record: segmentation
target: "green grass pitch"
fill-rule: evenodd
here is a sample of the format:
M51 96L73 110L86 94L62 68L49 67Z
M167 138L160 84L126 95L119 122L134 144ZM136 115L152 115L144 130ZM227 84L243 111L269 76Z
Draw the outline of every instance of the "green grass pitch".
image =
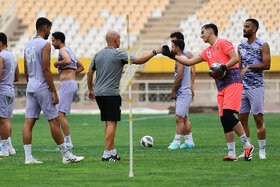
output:
M24 115L14 115L13 124L12 142L17 152L16 156L6 157L0 160L0 186L116 186L280 186L280 145L279 141L280 129L280 114L265 114L265 122L267 130L267 160L258 159L258 148L255 123L250 115L251 141L256 147L252 162L241 160L234 162L222 162L221 160L227 153L226 143L221 125L217 114L190 114L190 118L195 146L192 150L180 150L170 151L166 148L173 139L175 131L175 120L174 115L134 115L133 129L134 157L134 178L129 178L129 126L128 115L122 115L122 121L118 123L115 142L116 148L121 158L121 162L115 163L101 163L104 146L104 124L100 120L99 115L69 115L68 119L73 143L75 147L74 154L85 156L85 160L79 163L71 164L62 164L62 157L60 151L55 151L56 145L51 136L48 122L42 117L36 124L33 131L33 140L32 149L33 156L44 162L40 165L25 165L22 141L22 130L24 122ZM151 148L141 148L139 141L145 135L151 135L155 141L155 146ZM238 156L242 151L241 141L236 136L236 146Z

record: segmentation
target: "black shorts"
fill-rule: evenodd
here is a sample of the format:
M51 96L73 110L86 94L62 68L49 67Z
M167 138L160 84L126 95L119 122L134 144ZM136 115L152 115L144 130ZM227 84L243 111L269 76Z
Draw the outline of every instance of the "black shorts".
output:
M95 98L100 110L101 114L101 121L120 121L121 119L121 104L122 100L120 96L96 96Z

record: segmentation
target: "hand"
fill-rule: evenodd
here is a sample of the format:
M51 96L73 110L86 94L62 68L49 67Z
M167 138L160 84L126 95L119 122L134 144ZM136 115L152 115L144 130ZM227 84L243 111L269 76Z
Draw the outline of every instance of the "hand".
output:
M163 45L165 46L162 46L162 53L164 56L168 56L170 58L175 60L175 54L174 53L170 51L169 47L167 45Z
M171 99L176 99L176 95L175 92L172 91L171 95Z
M57 68L61 67L60 66L58 62L58 61L54 63L54 67Z
M95 100L94 91L92 90L88 90L88 97L90 101L95 102Z
M220 68L222 71L226 71L227 70L227 66L224 64L220 66Z
M59 103L59 99L57 94L55 90L53 93L52 91L53 102L51 103L55 105Z
M162 54L165 56L169 56L170 52L170 50L168 46L167 45L163 45L162 48Z
M157 54L162 53L162 47L158 47L156 50Z
M192 97L196 96L195 95L194 91L194 87L192 85L190 89L192 93Z
M248 66L242 70L241 73L241 77L243 78L246 72L249 70L249 66Z

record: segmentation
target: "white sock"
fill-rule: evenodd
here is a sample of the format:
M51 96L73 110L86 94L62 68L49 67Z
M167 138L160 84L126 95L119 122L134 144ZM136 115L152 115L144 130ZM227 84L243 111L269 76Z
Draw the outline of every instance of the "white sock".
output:
M246 136L245 133L239 137L243 145L243 148L250 148L251 146L251 145Z
M59 145L58 146L63 156L64 157L69 158L70 157L70 153L68 149L67 148L66 144L64 143L63 143Z
M11 141L11 137L8 137L9 145L9 149L13 149L12 142Z
M178 134L175 134L175 136L173 142L174 143L178 144L179 146L181 142L182 135Z
M246 135L246 137L250 144L250 137L247 137Z
M194 144L193 137L192 136L192 132L190 133L191 143Z
M193 139L192 136L192 132L189 134L184 136L185 142L187 144L193 144L194 145Z
M31 144L26 144L28 145L24 145L25 157L26 160L28 160L32 159L31 146Z
M64 139L66 144L73 146L72 143L70 134L69 136L65 136Z
M267 139L262 139L264 140L258 140L259 147L261 151L265 152L266 140Z
M7 152L9 148L9 146L8 139L4 139L6 140L2 140L2 152Z
M235 142L229 142L231 143L227 143L228 151L228 156L232 157L236 157L235 144Z
M116 155L117 153L116 149L112 149L114 150L111 150L112 155Z
M185 142L187 144L192 144L191 135L189 134L184 136Z
M104 150L103 157L103 158L107 158L111 156L111 149L110 151L106 150Z

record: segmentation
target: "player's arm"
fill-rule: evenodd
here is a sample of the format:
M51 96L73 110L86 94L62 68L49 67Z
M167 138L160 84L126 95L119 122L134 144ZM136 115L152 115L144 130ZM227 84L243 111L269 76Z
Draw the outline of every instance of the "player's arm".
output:
M82 63L78 60L77 61L77 69L75 71L76 74L78 74L84 70L84 67Z
M177 62L176 61L177 65L177 76L173 86L171 94L171 98L174 99L176 98L176 94L175 94L178 89L181 85L183 77L184 65L181 64Z
M4 60L1 56L0 59L0 81L2 80L3 70L4 64Z
M243 65L242 57L238 48L238 53L239 67L240 73L242 78L243 78L245 74L248 70L248 68L246 68L242 70L242 63Z
M60 54L63 60L55 62L54 65L57 69L59 67L61 66L65 66L71 64L71 58L67 51L63 49L59 51Z
M93 75L96 69L95 65L95 61L96 55L95 55L91 62L89 69L87 73L87 79L88 91L88 95L89 101L90 99L93 103L95 100L93 85Z
M95 71L96 70L89 69L87 73L87 81L88 89L89 91L93 90L93 75Z
M95 99L93 87L93 75L95 71L96 70L91 69L90 67L87 73L87 78L88 92L88 96L89 100L94 101Z
M169 58L173 59L182 64L188 66L194 65L203 61L203 60L200 56L196 56L196 57L190 59L179 56L170 51L169 47L167 45L163 45L165 46L162 46L162 53L164 56L168 56Z
M269 70L271 65L271 61L270 50L268 43L264 43L262 49L262 62L263 62L262 64L254 65L249 65L249 67L247 66L249 69L258 70Z
M238 48L238 57L239 69L241 73L242 69L242 65L243 61L242 63L242 57Z
M148 53L148 54L141 57L136 57L133 62L133 64L143 64L150 60L150 59L156 55L156 54L155 54L152 52ZM157 48L156 50L157 55L159 52L160 54L162 50L160 49L162 48Z
M56 90L53 80L50 68L50 56L51 48L50 43L47 43L44 48L42 54L42 67L44 76L48 85L49 86L53 96L53 104L58 104L59 102L59 101Z
M227 54L228 55L230 59L225 65L228 70L230 68L239 62L238 58L235 52L232 52Z
M27 83L28 81L28 75L27 64L25 54L24 57L24 72Z
M14 82L18 82L19 80L19 69L17 64L15 72Z
M197 56L191 59L184 58L180 56L177 56L176 54L175 59L176 61L184 65L189 66L190 66L203 62L203 59L199 56Z
M191 68L191 89L190 87L192 94L192 96L196 95L194 93L194 84L196 72L195 71L195 65L192 65ZM189 59L193 58L193 55L191 53L187 53L186 55Z

